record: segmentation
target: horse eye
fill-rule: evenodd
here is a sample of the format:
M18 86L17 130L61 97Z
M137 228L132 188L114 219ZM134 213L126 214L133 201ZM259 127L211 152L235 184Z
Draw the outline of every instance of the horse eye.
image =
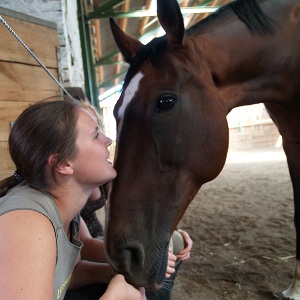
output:
M175 102L175 98L170 96L166 97L165 97L158 99L157 104L157 111L167 110L172 108L174 106Z

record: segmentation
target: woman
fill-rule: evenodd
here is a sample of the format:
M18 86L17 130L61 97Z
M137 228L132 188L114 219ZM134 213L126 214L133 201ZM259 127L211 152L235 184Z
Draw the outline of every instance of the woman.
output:
M82 210L81 210L80 214L82 218L85 222L92 237L97 238L103 239L104 234L104 230L103 226L99 220L97 215L97 211L102 208L105 209L106 198L106 194L105 185L95 189L90 196L86 204ZM83 99L75 94L76 99L80 100L80 105L84 108L89 112L96 118L102 132L101 123L101 117L97 111L84 96L84 99ZM74 97L73 90L70 91ZM82 91L82 96L85 93Z
M96 119L76 102L68 101L39 102L29 107L18 117L13 126L9 138L9 151L17 169L14 175L0 182L0 294L2 299L29 299L34 300L63 299L67 288L75 288L99 282L111 282L101 299L144 299L144 289L139 290L126 283L122 275L117 275L111 280L112 268L107 264L96 263L92 261L106 261L102 241L89 238L86 227L79 214L94 189L115 178L116 171L108 160L109 154L107 147L111 144L111 140L101 133ZM99 247L94 251L90 251L91 247ZM172 272L172 262L168 269Z

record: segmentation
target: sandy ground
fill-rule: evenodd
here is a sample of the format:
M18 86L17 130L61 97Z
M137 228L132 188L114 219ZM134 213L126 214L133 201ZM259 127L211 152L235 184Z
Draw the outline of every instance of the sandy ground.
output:
M188 232L194 241L191 259L185 262L179 271L172 294L172 300L206 300L233 299L250 300L280 299L281 292L287 288L291 282L295 258L295 232L293 222L293 205L292 188L288 172L286 160L282 149L271 148L252 151L236 152L230 151L224 168L220 175L213 181L204 185L190 205L180 223L180 227Z

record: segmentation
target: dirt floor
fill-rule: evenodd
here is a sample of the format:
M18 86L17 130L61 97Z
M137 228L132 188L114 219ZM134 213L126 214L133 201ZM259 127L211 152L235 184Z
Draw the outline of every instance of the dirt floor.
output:
M281 292L287 288L291 282L295 258L295 232L293 222L293 207L292 188L288 172L286 160L282 149L270 148L251 151L230 151L224 168L220 175L213 181L204 185L189 207L179 225L190 234L194 242L191 259L185 262L179 271L172 294L172 300L225 300L229 299L252 300L280 299Z

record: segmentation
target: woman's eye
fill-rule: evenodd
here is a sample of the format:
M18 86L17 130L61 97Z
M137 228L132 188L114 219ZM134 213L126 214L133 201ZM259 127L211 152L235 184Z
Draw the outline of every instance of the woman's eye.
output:
M100 135L100 133L98 132L96 132L95 137L95 139L98 139Z
M164 111L171 109L174 105L176 101L174 97L170 96L166 97L164 97L157 100L157 112Z

